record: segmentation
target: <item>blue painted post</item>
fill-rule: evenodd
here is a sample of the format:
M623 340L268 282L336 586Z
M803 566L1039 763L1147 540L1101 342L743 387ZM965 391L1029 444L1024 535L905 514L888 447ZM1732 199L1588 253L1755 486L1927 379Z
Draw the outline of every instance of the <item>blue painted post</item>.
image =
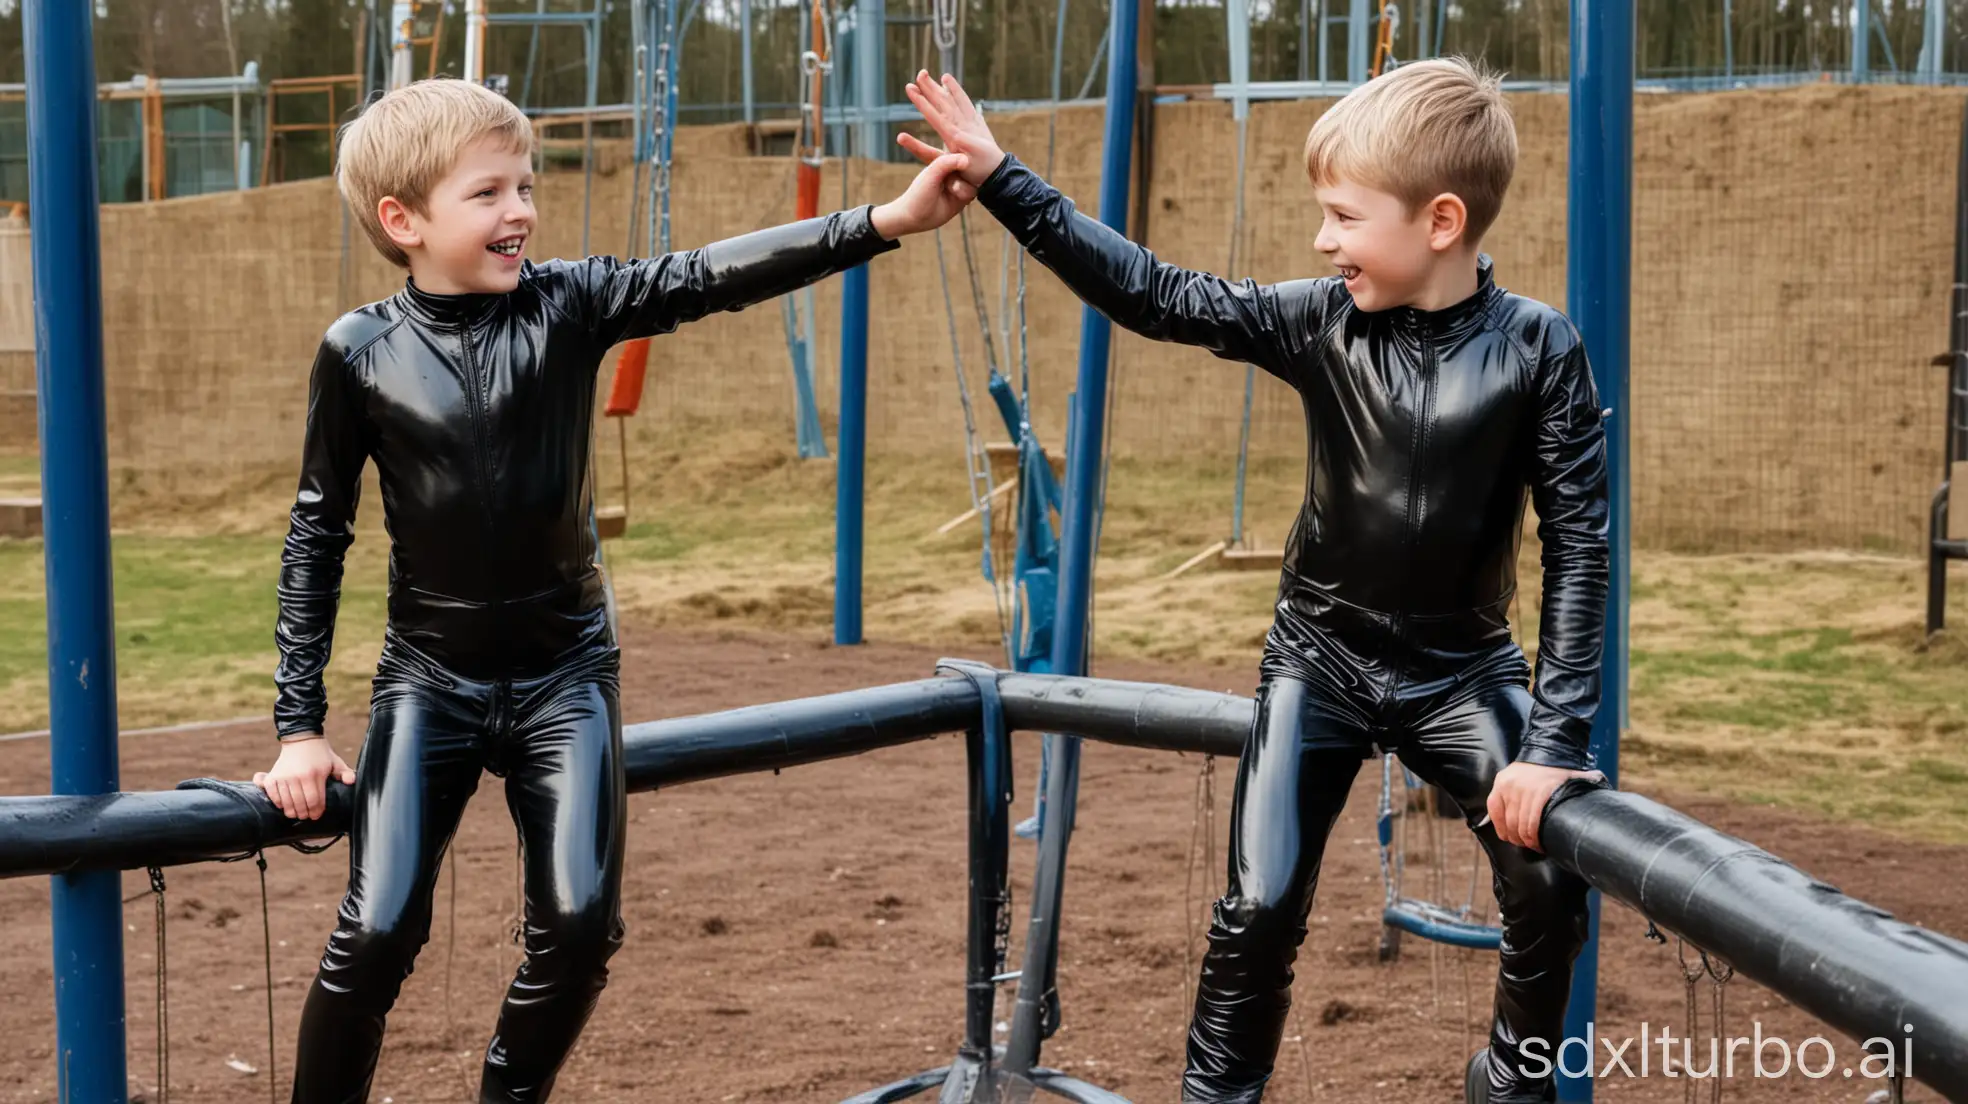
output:
M855 0L855 35L853 47L855 102L861 114L856 131L860 157L885 161L889 157L890 127L883 114L892 93L887 80L885 64L886 25L885 0Z
M1087 629L1092 597L1093 538L1095 531L1104 436L1112 324L1091 307L1084 307L1075 404L1069 428L1067 484L1062 522L1061 585L1052 655L1055 673L1079 675L1086 673ZM1139 4L1120 2L1110 5L1110 52L1102 172L1098 211L1100 222L1124 234L1127 228L1133 140Z
M1617 784L1619 739L1627 720L1630 515L1630 414L1629 391L1632 123L1635 18L1633 0L1572 0L1567 307L1584 339L1603 406L1613 412L1606 423L1611 504L1609 537L1611 574L1602 675L1602 699L1591 742L1598 766ZM1583 1040L1596 1011L1600 894L1591 893L1590 938L1576 965L1566 1024L1567 1037ZM1593 1099L1590 1076L1571 1077L1560 1072L1559 1100L1584 1103Z
M1050 670L1056 674L1083 675L1087 672L1087 634L1093 587L1094 538L1097 532L1111 337L1109 321L1091 308L1084 308L1077 381L1067 437L1067 482L1062 519L1059 579ZM1038 1012L1055 984L1058 949L1058 931L1067 848L1075 821L1081 740L1063 735L1054 739L1045 790L1045 814L1023 967L1005 1058L1006 1068L1018 1073L1034 1068L1041 1044ZM1108 83L1099 218L1107 227L1126 232L1137 75L1137 37L1142 4L1120 0L1110 5Z
M52 791L58 795L114 792L119 785L101 318L95 84L91 35L92 5L63 0L28 0L23 7L39 421L46 535L44 544L50 685ZM62 1101L123 1102L127 1092L120 875L112 870L51 878L59 1097Z
M866 366L869 301L868 271L863 265L845 273L842 304L841 416L837 477L836 539L835 644L846 645L862 643L862 554L867 382ZM851 54L855 67L853 101L863 114L853 131L861 157L879 160L885 158L888 127L878 111L887 104L884 51L886 22L882 0L858 0L855 8L854 37ZM847 150L843 149L842 173L845 181Z
M846 271L843 278L841 357L841 402L837 471L834 637L835 645L862 644L862 550L867 391L867 354L869 274L866 264Z
M1946 41L1947 5L1939 0L1929 0L1926 6L1922 44L1916 66L1919 73L1931 83L1938 83L1943 72L1942 57Z
M1857 82L1863 82L1869 79L1870 15L1870 0L1853 0L1851 11L1851 79Z
M1370 34L1375 16L1367 0L1350 0L1347 18L1348 82L1361 85L1369 79L1372 49Z

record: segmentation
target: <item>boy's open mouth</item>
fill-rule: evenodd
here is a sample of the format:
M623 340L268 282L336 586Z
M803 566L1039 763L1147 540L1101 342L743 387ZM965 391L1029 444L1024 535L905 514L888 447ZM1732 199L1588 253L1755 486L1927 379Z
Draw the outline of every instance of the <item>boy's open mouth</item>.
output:
M1358 267L1340 265L1342 266L1336 266L1339 273L1345 280L1350 281L1358 277L1361 271Z
M505 238L495 242L488 246L488 250L504 257L517 257L523 248L525 239L522 235Z

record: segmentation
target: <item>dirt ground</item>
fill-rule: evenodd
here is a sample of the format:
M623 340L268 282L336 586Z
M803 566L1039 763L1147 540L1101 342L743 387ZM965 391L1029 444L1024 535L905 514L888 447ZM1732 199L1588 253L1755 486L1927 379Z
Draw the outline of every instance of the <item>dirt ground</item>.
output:
M948 1060L960 1035L964 881L964 777L961 741L943 739L772 775L750 775L634 797L625 907L629 935L597 1014L563 1076L558 1099L573 1101L829 1101ZM1066 894L1062 975L1065 1027L1045 1048L1045 1062L1144 1102L1175 1100L1194 951L1184 950L1220 874L1191 845L1201 760L1089 744ZM1458 1100L1461 1062L1477 1040L1495 956L1415 947L1393 966L1375 961L1381 889L1372 839L1376 771L1365 770L1336 836L1299 970L1298 1018L1281 1053L1274 1100L1422 1102ZM372 1099L393 1104L470 1099L479 1055L519 952L508 937L516 898L513 831L490 778L457 838L455 901L441 882L432 941L393 1016ZM257 876L251 863L169 870L170 1099L221 1102L268 1099L266 1011ZM630 628L625 640L624 715L637 721L927 676L937 652L888 644L838 650L800 638ZM1968 883L1938 873L1968 866L1968 849L1910 843L1793 814L1651 790L1643 776L1628 782L1912 922L1968 937ZM55 1067L46 879L0 883L0 932L15 951L0 964L1 1101L51 1100ZM269 870L278 1070L289 1070L298 1011L346 875L345 848L311 858L281 850ZM1600 1035L1637 1035L1641 1021L1686 1033L1675 949L1644 940L1645 921L1612 905L1604 915ZM131 738L122 747L125 789L163 788L192 775L244 778L271 760L270 733L249 727ZM131 1092L155 1102L155 919L143 872L125 875ZM1753 984L1738 980L1727 989L1727 1032L1801 1039L1825 1029ZM1729 1082L1728 1099L1862 1101L1875 1084L1785 1077ZM1246 670L1112 663L1097 673L1248 692ZM45 744L0 744L0 793L46 792ZM1680 1100L1687 1082L1659 1075L1601 1082L1617 1100ZM1023 931L1033 847L1014 844L1016 915ZM360 712L341 706L331 728L339 749L351 754L361 738ZM1217 836L1226 829L1232 767L1218 763ZM1034 775L1036 742L1020 737L1018 778ZM1448 869L1465 885L1469 861L1458 840ZM1836 1036L1838 1059L1857 1061L1857 1044Z

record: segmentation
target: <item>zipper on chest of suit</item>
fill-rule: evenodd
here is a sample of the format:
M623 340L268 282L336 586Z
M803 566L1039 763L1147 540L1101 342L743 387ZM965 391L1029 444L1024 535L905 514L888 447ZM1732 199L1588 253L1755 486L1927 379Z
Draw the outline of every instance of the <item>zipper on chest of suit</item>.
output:
M1421 400L1415 416L1409 460L1410 472L1407 497L1407 516L1404 536L1407 546L1405 559L1409 573L1415 569L1415 553L1419 544L1424 467L1435 398L1439 365L1431 328L1426 322L1417 323L1417 338L1420 349ZM1392 629L1396 650L1387 697L1390 701L1398 692L1406 674L1404 662L1407 642L1407 614L1397 609L1392 615Z
M468 325L460 331L461 344L467 388L467 408L472 427L474 471L477 479L486 537L489 541L495 536L491 481L488 463L488 450L485 425L488 401L482 393L478 368L473 352L470 329Z

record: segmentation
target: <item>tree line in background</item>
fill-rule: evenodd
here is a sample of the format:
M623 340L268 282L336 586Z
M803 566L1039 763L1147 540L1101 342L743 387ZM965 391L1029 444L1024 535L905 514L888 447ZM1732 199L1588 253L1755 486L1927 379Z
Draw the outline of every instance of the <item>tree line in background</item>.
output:
M247 61L257 61L262 79L356 72L366 20L362 0L95 0L98 78L119 81L141 72L173 77L237 74ZM1727 0L1735 72L1848 68L1853 3L1870 1L1886 45L1875 39L1869 63L1877 71L1912 69L1920 49L1925 3L1949 4L1944 70L1968 70L1968 0ZM798 0L705 0L683 46L679 98L684 105L733 104L741 98L741 4L752 4L755 97L761 105L796 103L804 16ZM1422 23L1436 24L1435 5L1447 3L1439 52L1479 58L1517 79L1564 79L1568 52L1568 0L1403 0L1398 6L1396 57L1415 57ZM1046 98L1051 92L1057 0L961 0L962 72L968 85L993 98ZM496 26L488 37L487 72L507 74L510 95L534 106L573 106L583 101L584 70L581 31L563 25L540 30ZM1725 0L1638 0L1637 61L1642 76L1723 71ZM1156 0L1154 76L1162 84L1198 84L1228 79L1222 0ZM1252 76L1254 80L1317 77L1318 25L1320 0L1252 0ZM1068 0L1062 65L1064 95L1073 96L1086 81L1106 26L1105 0ZM599 100L625 103L632 80L630 0L607 0ZM896 85L918 65L934 66L937 57L927 23L888 29L889 74ZM0 0L0 83L23 80L20 0ZM464 21L461 0L449 0L436 69L455 74L462 66ZM1344 27L1332 27L1329 45L1332 78L1345 77ZM929 16L931 0L889 0L890 15ZM529 0L492 0L493 11L532 10ZM589 0L546 0L550 11L585 7ZM428 29L438 5L428 3L420 20ZM1343 16L1346 0L1323 0Z

